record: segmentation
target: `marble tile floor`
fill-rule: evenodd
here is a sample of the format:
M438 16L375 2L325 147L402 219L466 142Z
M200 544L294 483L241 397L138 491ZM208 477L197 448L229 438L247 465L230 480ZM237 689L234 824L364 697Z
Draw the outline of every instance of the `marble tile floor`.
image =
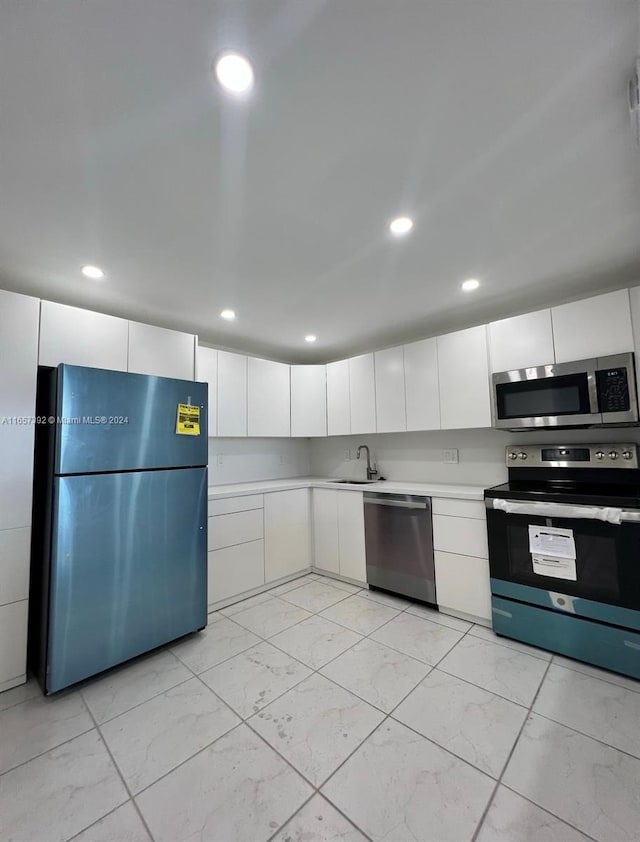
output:
M635 842L640 839L640 683L495 636L489 630L388 595L360 590L314 573L211 615L206 630L51 698L45 700L34 683L0 694L0 839L4 842L400 842Z

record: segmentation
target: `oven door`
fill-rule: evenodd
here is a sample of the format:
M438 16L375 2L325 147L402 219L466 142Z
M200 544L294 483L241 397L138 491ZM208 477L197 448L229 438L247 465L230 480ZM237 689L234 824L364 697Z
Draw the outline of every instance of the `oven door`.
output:
M579 362L525 369L493 374L493 423L496 428L508 429L588 425L602 423L602 416L599 411L595 371L597 367L595 359Z
M630 612L640 611L640 511L623 512L619 523L599 519L608 516L615 520L616 512L598 507L561 505L550 502L529 504L517 501L518 514L497 508L505 502L487 498L487 521L492 592L498 595L623 625L630 621ZM575 550L575 569L555 570L556 576L544 575L544 566L535 562L530 545L530 526L570 530ZM640 613L632 624L640 622Z

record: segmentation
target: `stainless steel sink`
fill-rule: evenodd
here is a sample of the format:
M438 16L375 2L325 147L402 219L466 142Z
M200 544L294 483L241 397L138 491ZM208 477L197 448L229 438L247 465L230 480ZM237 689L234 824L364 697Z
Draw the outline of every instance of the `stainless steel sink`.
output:
M334 480L328 480L329 482L343 484L368 484L377 482L377 480L368 480L364 479L360 480L344 479L336 479Z

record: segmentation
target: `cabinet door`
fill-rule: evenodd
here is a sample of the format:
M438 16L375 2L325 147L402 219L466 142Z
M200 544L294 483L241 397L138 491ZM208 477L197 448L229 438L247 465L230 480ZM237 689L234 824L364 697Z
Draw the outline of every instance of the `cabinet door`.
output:
M36 382L38 358L38 328L40 303L37 299L0 290L0 418L7 419L0 424L0 530L29 526L31 522L33 474L34 426L31 420L35 413ZM0 554L0 565L4 561Z
M561 363L632 351L634 344L628 290L620 290L552 308L553 335L555 348L556 362Z
M491 365L491 372L497 372L541 366L552 364L555 360L550 309L546 309L494 322L489 325L489 341Z
M26 669L28 601L24 600L0 606L0 691L24 682Z
M337 499L340 493L327 489L313 489L313 521L314 543L314 567L334 573L339 573L338 514L337 505Z
M439 393L437 344L436 337L404 345L404 361L406 400L406 430L423 430L440 429L440 397Z
M129 322L125 319L46 301L41 302L39 354L38 361L40 365L53 366L63 363L121 371L127 371L128 340Z
M194 335L136 322L129 321L129 357L128 368L129 372L187 380L194 380L196 339Z
M327 392L326 365L294 365L290 367L291 385L291 437L323 437L327 435Z
M326 368L327 384L327 432L328 436L337 435L349 435L351 431L350 410L349 360L343 360L327 364Z
M248 357L248 435L256 437L290 437L290 384L289 365L262 359Z
M375 352L374 356L375 374L375 390L376 424L377 432L400 432L406 430L405 387L403 346Z
M264 584L264 545L262 540L248 542L218 550L210 551L208 555L208 606L217 602L243 593Z
M214 349L201 346L198 346L197 351L196 380L208 383L208 437L214 437L217 433L217 387L218 351Z
M264 497L265 582L269 582L306 569L310 567L310 509L308 489L294 489L286 491L266 493Z
M636 371L639 380L640 378L640 285L629 290L633 331L634 337L634 348L636 356Z
M374 364L374 356L372 352L349 359L350 414L351 412L350 424L351 434L376 433L376 410Z
M28 599L29 593L29 586L31 531L30 526L21 528L0 530L0 605L6 604Z
M366 567L363 496L362 492L356 491L337 491L337 497L340 574L348 578L361 582L366 582Z
M487 559L455 554L447 552L434 551L436 585L436 595L438 604L441 608L491 621L491 605L489 564Z
M491 427L490 396L490 389L485 325L437 337L441 422L442 429Z
M218 412L217 435L224 437L247 437L247 356L218 351L218 392L217 396Z

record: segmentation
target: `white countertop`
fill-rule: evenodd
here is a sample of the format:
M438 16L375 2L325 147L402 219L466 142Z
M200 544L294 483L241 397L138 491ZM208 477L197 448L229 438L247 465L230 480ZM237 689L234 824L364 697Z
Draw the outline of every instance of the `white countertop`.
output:
M347 483L338 483L327 478L317 477L301 477L297 478L282 479L222 485L213 485L208 487L208 496L209 500L300 488L325 488L337 490L365 490L385 493L415 494L429 497L452 498L471 500L483 500L484 486L440 483L428 483L406 482L389 480L378 482L357 484Z

